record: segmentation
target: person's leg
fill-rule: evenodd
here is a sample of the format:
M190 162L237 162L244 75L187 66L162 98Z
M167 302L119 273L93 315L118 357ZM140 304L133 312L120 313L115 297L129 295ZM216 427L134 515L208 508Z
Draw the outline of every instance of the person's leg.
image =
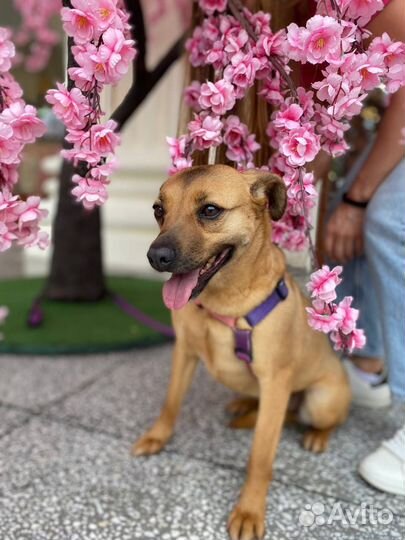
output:
M394 170L376 192L367 209L365 225L365 247L367 259L369 263L378 304L378 311L382 325L382 331L385 355L389 377L389 383L392 394L399 399L405 401L405 159Z
M365 246L373 277L382 324L384 347L388 369L390 390L395 399L394 407L401 404L402 410L405 405L405 204L405 160L403 160L390 175L374 196L367 210L365 229ZM364 458L359 467L360 474L369 483L381 490L405 496L405 425L388 441L384 441L376 451Z

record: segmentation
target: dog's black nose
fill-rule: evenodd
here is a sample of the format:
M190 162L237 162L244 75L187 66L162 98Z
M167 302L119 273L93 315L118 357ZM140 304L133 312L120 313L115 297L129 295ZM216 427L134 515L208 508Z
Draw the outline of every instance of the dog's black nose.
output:
M171 271L174 261L175 263L176 254L175 250L171 247L166 246L156 247L151 246L148 251L147 257L151 265L155 270L160 271Z

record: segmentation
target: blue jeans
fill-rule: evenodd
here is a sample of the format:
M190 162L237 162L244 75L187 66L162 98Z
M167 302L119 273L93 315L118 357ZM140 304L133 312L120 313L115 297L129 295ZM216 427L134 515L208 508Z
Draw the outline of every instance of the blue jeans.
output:
M358 326L364 329L367 337L367 343L364 349L355 351L356 356L364 356L384 358L388 371L388 381L393 396L405 402L405 159L403 159L389 175L375 193L366 210L364 230L365 254L344 265L343 281L338 288L339 299L347 295L354 297L353 305L360 310ZM349 173L341 191L346 191L354 180L368 154L367 150ZM341 192L335 205L341 200Z

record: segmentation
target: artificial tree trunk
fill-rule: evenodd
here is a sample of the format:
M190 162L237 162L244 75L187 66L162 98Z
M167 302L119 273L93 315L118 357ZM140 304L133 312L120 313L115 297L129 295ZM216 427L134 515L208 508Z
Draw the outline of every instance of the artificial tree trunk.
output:
M59 198L56 216L53 225L53 251L50 271L44 291L45 296L50 299L72 301L80 300L97 301L105 295L106 289L103 272L101 228L101 211L97 208L91 211L85 210L82 205L77 202L71 194L72 185L73 165L64 160L60 176Z

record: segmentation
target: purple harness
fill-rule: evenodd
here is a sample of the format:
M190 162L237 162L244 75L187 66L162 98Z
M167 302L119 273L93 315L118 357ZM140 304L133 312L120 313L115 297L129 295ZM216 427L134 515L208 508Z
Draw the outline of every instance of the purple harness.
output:
M288 294L288 289L285 282L282 278L278 283L275 289L266 300L247 314L244 318L252 328L252 329L239 329L234 327L233 329L235 340L235 353L238 358L250 365L253 360L252 333L254 327L260 323L279 303L287 298Z
M288 289L284 279L281 279L272 293L258 306L249 312L244 318L252 328L250 329L240 329L236 327L236 319L226 317L210 312L211 316L230 327L234 334L234 340L235 344L234 349L237 358L246 363L249 367L253 360L252 334L253 328L261 322L279 303L287 298L288 294ZM198 307L205 308L200 303Z

